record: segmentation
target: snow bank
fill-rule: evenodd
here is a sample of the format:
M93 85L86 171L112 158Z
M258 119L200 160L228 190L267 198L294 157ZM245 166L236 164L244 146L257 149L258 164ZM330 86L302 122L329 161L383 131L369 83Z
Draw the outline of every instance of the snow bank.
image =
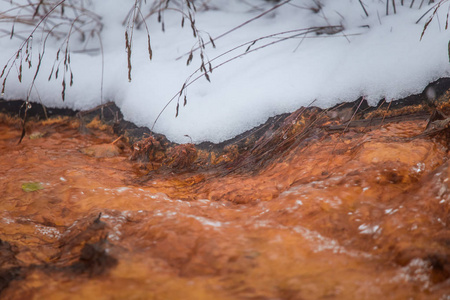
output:
M415 23L433 5L424 5L419 9L420 0L411 8L408 0L403 7L398 0L395 15L391 4L387 15L385 1L367 0L363 1L369 17L364 12L358 0L322 0L323 7L317 14L311 9L318 1L293 0L288 3L221 38L215 40L216 48L206 45L205 54L211 60L231 49L260 37L290 30L330 25L343 26L344 31L332 35L311 33L286 40L240 57L213 70L210 83L203 77L191 84L187 89L187 106L181 98L179 114L175 119L177 98L168 105L154 126L154 131L162 133L175 142L188 142L187 134L197 143L204 141L221 142L262 123L274 115L293 111L314 101L315 106L328 107L343 101L352 101L364 95L372 105L385 96L389 101L422 91L429 82L450 75L450 68L448 52L449 32L444 29L449 2L445 2L420 42L420 37L427 17ZM193 62L186 67L187 54L196 43L189 25L180 28L181 17L178 12L168 11L164 14L165 33L155 17L148 20L153 50L152 62L148 57L146 32L142 28L134 31L132 59L132 82L128 81L123 21L135 1L110 0L93 2L89 8L101 16L104 27L101 32L104 56L103 97L101 93L102 71L102 56L100 52L72 52L71 63L74 78L73 87L67 87L65 102L61 100L61 79L47 81L61 41L51 39L47 40L45 56L35 86L31 91L31 99L49 106L88 109L108 101L114 101L121 109L126 119L140 126L152 127L157 117L166 105L180 90L183 84L200 65L199 53L195 52ZM214 38L271 8L275 3L259 0L207 0L210 9L196 13L196 26L203 31L203 39L208 40L207 32ZM22 82L17 79L17 68L13 68L8 78L4 98L9 99L26 98L35 69L40 45L38 31L33 42L34 63L30 70L24 67ZM7 32L0 40L0 66L4 66L23 40L17 38L9 39ZM245 52L245 46L212 61L213 68ZM80 42L75 36L69 41L72 51L85 47L100 48L96 38L87 45ZM258 41L251 49L280 40L287 34ZM32 28L17 25L16 34L26 36ZM0 22L0 34L11 29L11 22ZM12 7L9 0L0 2L0 12ZM141 9L145 13L151 1Z

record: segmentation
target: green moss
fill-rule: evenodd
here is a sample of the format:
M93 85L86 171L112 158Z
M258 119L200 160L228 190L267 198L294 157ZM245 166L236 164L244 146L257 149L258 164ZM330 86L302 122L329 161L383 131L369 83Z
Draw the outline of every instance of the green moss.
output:
M31 192L43 189L43 187L41 183L37 182L27 182L22 184L22 190L26 192Z

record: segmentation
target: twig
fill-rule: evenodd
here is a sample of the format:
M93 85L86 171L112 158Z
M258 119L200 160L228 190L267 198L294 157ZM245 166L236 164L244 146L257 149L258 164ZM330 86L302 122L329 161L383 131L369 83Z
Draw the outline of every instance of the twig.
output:
M213 40L217 40L246 25L260 18L265 15L282 6L290 2L292 0L287 0L277 5L276 5L260 14L246 21L226 32L214 38L213 39ZM202 47L198 46L190 51L190 52L184 54L176 58L176 60L178 60L191 53L201 48ZM206 42L205 45L207 45L211 42Z
M388 105L387 110L386 110L380 125L380 127L382 126L387 115L389 111L391 105L393 101L392 98Z
M245 46L250 45L245 52L237 55L213 67L209 71L209 73L218 68L243 56L267 47L276 44L308 33L315 32L322 30L326 27L343 27L340 25L335 26L315 27L304 29L300 29L292 30L261 37L255 40L242 44L231 49L210 60L212 62L217 59L227 54ZM162 114L167 108L176 98L180 99L181 96L187 87L188 87L204 76L208 71L198 76L191 80L191 78L201 69L198 69L190 75L187 80L183 85L180 91L175 94L165 105L160 111L152 125L151 130L153 131L154 127ZM297 33L263 45L262 45L253 49L249 48L257 41L273 37L279 35L283 35L289 33Z
M365 99L365 97L363 96L357 107L352 116L348 122L346 126L343 131L344 134L345 132L348 128L348 127L358 111L361 105Z
M123 138L123 135L120 136L112 142L110 143L113 145L121 139Z
M96 32L100 44L101 54L102 63L101 76L101 87L100 89L101 99L100 103L104 104L103 103L103 95L104 77L104 50L102 40L99 32L97 30Z
M359 2L366 16L369 17L369 15L362 1L363 0L359 0Z

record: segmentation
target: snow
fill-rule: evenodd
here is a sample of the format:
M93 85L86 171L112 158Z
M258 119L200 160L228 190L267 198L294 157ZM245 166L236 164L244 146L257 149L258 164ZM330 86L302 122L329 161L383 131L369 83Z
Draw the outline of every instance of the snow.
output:
M102 42L104 66L102 90L102 51L76 51L86 48L100 48L99 40L94 37L87 44L81 42L75 33L70 40L71 68L74 75L73 86L69 87L68 80L70 72L66 74L67 85L65 102L61 98L61 77L47 81L62 40L49 38L46 43L44 59L30 95L32 101L41 102L47 106L88 109L112 100L122 109L125 119L141 126L146 126L176 142L189 142L187 135L196 143L204 141L221 142L265 122L271 116L292 111L311 104L324 108L343 101L353 101L364 95L372 106L381 99L394 100L422 91L429 82L450 75L448 48L450 36L445 24L450 1L442 1L442 6L420 40L424 25L432 11L417 24L417 20L435 4L424 4L419 10L420 0L410 8L411 1L405 0L403 7L397 0L395 15L391 4L387 16L385 0L362 0L369 16L366 16L358 0L319 0L323 7L317 14L308 8L317 6L318 0L293 0L215 41L216 48L206 44L205 54L212 62L213 71L208 82L203 76L186 88L187 105L183 107L183 96L180 100L179 116L175 117L177 97L163 110L165 106L180 90L183 84L200 65L199 51L195 52L193 62L186 67L189 52L196 44L189 22L182 29L180 12L167 10L164 14L165 32L161 31L156 15L147 19L154 58L149 60L147 49L147 36L144 28L135 29L133 34L131 82L127 77L127 59L123 22L135 2L120 0L94 0L83 2L86 7L101 16L103 27L100 33ZM199 0L210 7L206 10L199 9L195 16L195 23L205 41L209 40L208 33L214 38L257 16L281 2L257 0ZM38 29L33 38L33 62L31 70L24 65L22 83L17 78L18 63L11 71L6 82L5 99L26 99L36 69L38 54L42 47L42 31ZM27 36L33 27L15 24L16 37L9 38L12 22L3 22L0 14L0 67L6 64L24 40L17 36ZM330 25L343 26L344 31L334 34L308 34L280 41L291 33L257 41L248 53L243 56L248 44L224 55L227 51L260 37L291 30ZM16 6L8 0L1 0L0 7L2 12ZM144 15L148 12L154 2L149 1L140 8ZM251 50L276 41L280 42L256 51ZM7 14L15 16L21 13L14 9ZM81 3L81 0L74 0L69 3ZM162 110L162 114L154 125L156 119Z

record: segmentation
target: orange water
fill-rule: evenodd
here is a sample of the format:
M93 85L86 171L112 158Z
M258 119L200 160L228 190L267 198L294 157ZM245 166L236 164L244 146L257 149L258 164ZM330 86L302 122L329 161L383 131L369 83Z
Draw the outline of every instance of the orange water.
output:
M111 143L117 138L99 130L88 136L80 134L74 122L35 123L29 133L40 132L42 137L17 142L21 132L19 126L0 124L0 239L8 244L0 245L0 274L16 274L3 288L0 299L450 299L450 236L449 223L450 193L448 182L450 176L446 141L440 138L407 138L421 133L426 122L407 122L383 125L372 130L317 134L295 144L284 152L271 157L263 166L252 166L251 160L233 172L218 168L171 172L167 170L147 173L129 159L130 151L125 147L119 156L98 158L86 155L81 150L93 145ZM43 189L31 192L22 191L21 185L28 182L40 182ZM101 254L94 256L85 251L87 245L93 245Z

